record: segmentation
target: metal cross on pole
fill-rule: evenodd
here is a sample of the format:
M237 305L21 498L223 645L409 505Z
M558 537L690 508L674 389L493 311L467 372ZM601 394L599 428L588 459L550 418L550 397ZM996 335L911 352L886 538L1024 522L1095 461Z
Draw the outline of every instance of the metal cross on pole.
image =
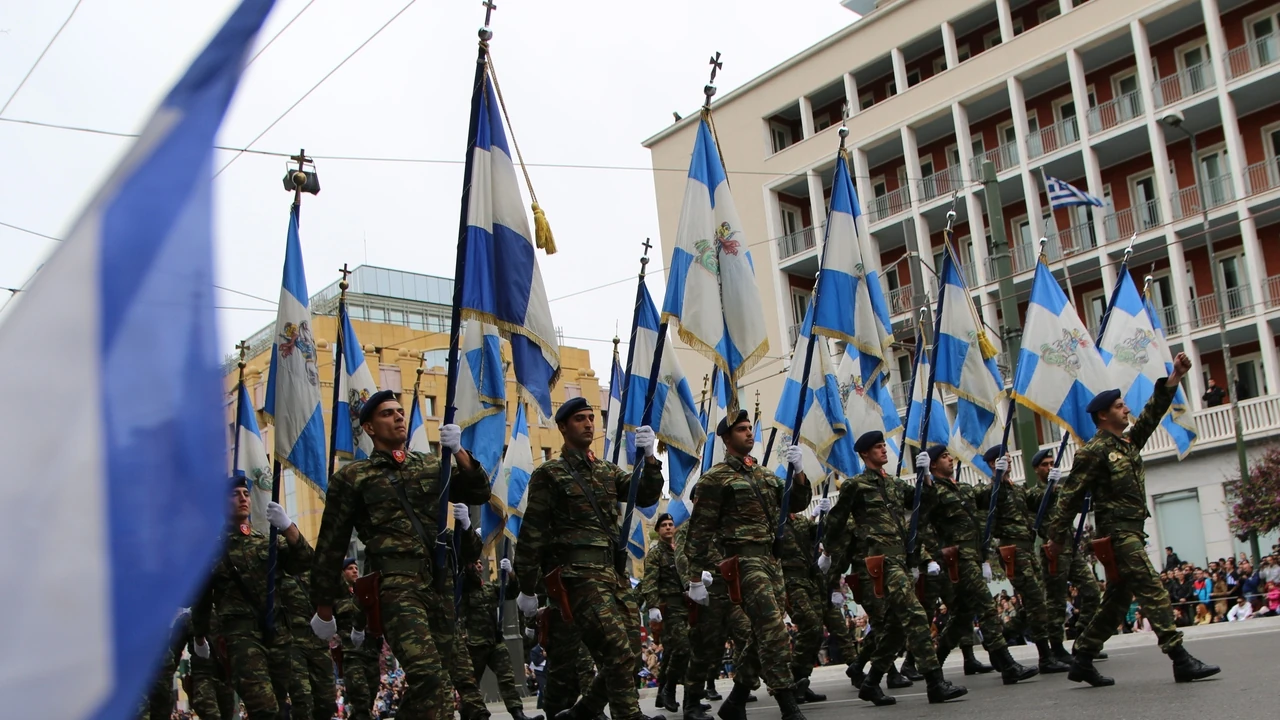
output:
M483 0L482 5L486 9L484 22L484 26L486 27L490 26L491 14L493 10L497 9L497 5L491 0Z
M714 56L709 59L709 63L712 67L708 84L704 88L705 103L703 107L709 108L711 103L711 99L716 92L715 80L717 72L723 67L723 63L720 61L721 53L717 51Z

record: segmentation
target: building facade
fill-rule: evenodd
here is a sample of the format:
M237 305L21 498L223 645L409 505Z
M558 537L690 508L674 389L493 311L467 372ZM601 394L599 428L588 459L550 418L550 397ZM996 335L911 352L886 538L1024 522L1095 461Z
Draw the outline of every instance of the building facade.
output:
M787 354L815 282L842 118L850 133L851 168L863 214L859 229L870 263L878 263L898 337L910 339L914 311L936 298L935 270L941 261L947 212L956 211L954 250L985 324L1003 329L995 256L1010 254L1020 314L1007 324L1020 328L1042 236L1054 274L1067 281L1073 302L1088 326L1096 327L1117 280L1119 262L1132 237L1131 271L1138 286L1151 275L1155 300L1174 350L1189 352L1197 366L1186 386L1201 434L1197 447L1181 464L1163 431L1147 449L1151 548L1171 545L1187 560L1222 557L1247 548L1230 533L1223 479L1238 473L1229 405L1207 407L1201 399L1210 380L1239 398L1250 453L1280 431L1280 93L1280 2L1260 0L881 0L866 16L720 99L713 107L716 130L755 267L770 329L771 355ZM687 166L697 120L693 115L644 141L651 150L662 238L669 251L678 221L686 178L669 170ZM1106 200L1105 207L1050 211L1042 180L1048 174ZM1007 245L994 248L980 173L985 160L996 169ZM784 382L774 366L751 376L772 405ZM896 358L895 397L901 399L911 363L906 351ZM1221 318L1239 383L1230 388L1222 352ZM1056 446L1060 430L1038 421L1042 446Z
M443 422L447 380L446 371L453 283L450 279L363 265L350 275L347 301L349 315L378 389L395 391L407 411L416 391L433 452L438 452L439 425ZM329 434L333 398L334 344L338 330L339 287L337 281L310 297L313 331L320 357L321 399L327 438ZM247 341L245 383L256 410L269 456L274 451L273 428L262 413L275 324L263 328ZM560 344L561 378L552 390L553 410L570 397L583 396L601 408L601 387L590 365L589 351ZM314 543L323 511L323 498L312 486L296 480L291 470L282 471L281 502L307 538ZM535 464L558 454L562 441L553 420L540 418L535 404L525 405ZM234 359L230 360L226 375L228 423L234 428L237 373ZM513 372L508 369L506 385L508 434L515 415L517 391ZM595 451L603 453L603 418L598 418L600 437ZM503 343L504 362L509 365L509 347Z

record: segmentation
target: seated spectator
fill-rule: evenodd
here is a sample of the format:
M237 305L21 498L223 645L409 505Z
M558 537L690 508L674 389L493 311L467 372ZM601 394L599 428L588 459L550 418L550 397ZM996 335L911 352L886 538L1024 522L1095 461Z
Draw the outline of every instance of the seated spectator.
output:
M1149 621L1143 615L1140 610L1135 612L1134 619L1132 626L1135 633L1152 633L1153 631Z
M1192 624L1192 620L1186 611L1184 607L1174 607L1174 619L1175 627L1181 628L1191 626Z
M1209 610L1208 605L1201 603L1196 606L1194 625L1198 626L1210 624L1213 622L1213 617Z
M1248 619L1252 614L1252 606L1241 596L1232 608L1228 612L1226 616L1228 622L1234 622Z
M1266 607L1270 615L1274 615L1280 612L1280 584L1274 583L1267 583L1266 598Z

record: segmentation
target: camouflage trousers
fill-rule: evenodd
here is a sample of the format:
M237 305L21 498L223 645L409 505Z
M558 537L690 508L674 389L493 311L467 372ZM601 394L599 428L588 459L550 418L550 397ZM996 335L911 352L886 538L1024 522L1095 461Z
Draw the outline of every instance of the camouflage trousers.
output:
M1037 643L1048 640L1050 617L1044 587L1041 580L1041 569L1038 562L1036 543L1032 541L1016 541L1015 574L1009 579L1014 589L1021 597L1031 639Z
M757 677L773 690L788 689L794 685L791 669L792 656L789 637L784 619L787 594L781 566L776 559L769 557L739 557L741 606L750 622L751 636L743 650L738 670Z
M858 570L863 605L871 619L875 639L871 648L871 664L874 672L887 673L903 646L915 656L917 669L924 674L939 667L932 645L928 619L915 593L915 585L902 558L886 557L883 565L884 597L875 597L875 586L862 559L854 559L854 567Z
M399 577L385 578L380 595L380 607L386 640L405 674L406 687L397 712L397 720L442 720L453 716L452 687L435 634L435 628L441 624L437 616L441 614L440 597L422 580L402 586ZM398 581L390 587L389 579Z
M1088 654L1096 654L1124 621L1132 600L1136 599L1144 617L1149 620L1162 650L1166 653L1183 644L1183 634L1175 628L1169 596L1145 551L1143 533L1117 531L1112 533L1112 547L1120 580L1116 583L1108 583L1097 612L1079 638L1075 641L1074 648Z
M458 704L463 720L487 720L491 715L479 689L478 680L472 669L464 635L458 628L452 588L445 588L439 596L446 599L433 615L433 632L442 660L448 668L451 682L458 695ZM452 696L446 696L446 715L451 715L454 705Z
M309 626L301 625L292 628L291 671L290 693L291 707L290 720L331 720L336 714L336 697L333 666L327 642L319 640L310 630Z
M732 639L734 644L733 664L735 671L735 683L746 683L753 689L759 687L759 677L744 660L744 651L750 646L751 630L750 622L741 606L730 603L726 584L723 579L717 578L709 590L708 606L699 607L697 623L690 620L689 629L690 659L685 678L685 685L695 689L718 678L723 661L726 641Z
M370 720L374 695L379 689L381 680L378 655L367 652L348 651L344 653L342 669L347 720ZM366 638L365 643L374 643L380 652L382 642L380 638Z
M823 597L816 583L810 579L790 579L786 579L786 591L787 613L797 630L792 651L791 666L790 673L794 680L800 680L810 677L814 667L817 663L823 637L823 606L830 606L829 598Z
M939 605L945 605L948 609L949 614L953 614L956 596L956 585L951 582L947 569L943 567L938 575L927 575L927 568L921 569L924 586L924 610L931 620L936 615ZM967 632L961 636L958 643L960 647L972 647L974 641L972 632Z
M277 634L270 644L264 644L257 632L226 632L226 638L233 678L249 720L274 720L284 717L292 670L290 638L287 633Z
M684 595L681 595L662 604L661 610L663 618L662 629L659 639L663 648L662 659L659 671L659 682L664 684L669 681L675 684L683 684L691 657L688 618Z
M1001 620L997 611L995 600L982 574L980 554L976 549L962 549L958 560L959 582L954 585L955 601L949 608L949 619L938 638L939 647L948 651L960 645L967 635L972 643L973 618L978 616L984 647L990 651L998 651L1006 647Z
M190 659L191 692L189 700L192 711L202 720L232 720L235 709L234 694L230 686L225 680L224 671L220 661L214 658L206 659L193 655ZM208 638L211 646L215 643L215 638Z
M557 612L550 613L552 625L548 664L552 667L576 664L579 643L585 645L598 669L597 677L578 701L591 716L601 713L607 703L613 720L639 720L641 716L635 677L639 664L640 629L639 610L627 577L618 577L611 581L583 578L565 578L574 623L571 627Z
M556 652L556 662L551 661L552 649L544 648L548 656L545 685L539 708L547 711L546 715L553 719L555 712L571 708L580 696L592 691L598 680L596 692L607 696L602 677L597 677L595 666L590 653L582 642L579 634L571 632L563 637L555 635L559 628L573 631L571 626L553 622L552 635L549 644L554 648L557 644L568 643L570 647L564 647L562 652Z
M1048 640L1062 642L1064 636L1070 587L1075 587L1077 591L1075 606L1080 612L1079 628L1087 627L1096 613L1100 604L1101 590L1097 580L1083 553L1064 548L1058 559L1057 575L1050 574L1047 557L1041 556L1048 614Z
M472 666L474 681L479 684L487 668L492 671L496 679L500 695L508 712L512 713L523 708L523 704L513 671L510 651L504 643L490 642L491 643L467 645L468 655Z
M173 710L174 704L173 677L177 667L177 661L175 655L166 647L164 659L149 693L142 701L139 706L138 717L144 720L169 720Z

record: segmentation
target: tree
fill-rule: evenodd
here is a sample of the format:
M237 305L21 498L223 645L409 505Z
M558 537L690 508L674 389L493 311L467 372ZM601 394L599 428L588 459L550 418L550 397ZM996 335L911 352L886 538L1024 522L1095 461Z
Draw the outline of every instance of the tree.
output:
M1280 526L1280 444L1266 448L1261 458L1251 464L1248 478L1242 480L1238 478L1229 480L1225 483L1228 496L1233 500L1230 527L1237 536L1247 536L1251 531L1263 535Z

